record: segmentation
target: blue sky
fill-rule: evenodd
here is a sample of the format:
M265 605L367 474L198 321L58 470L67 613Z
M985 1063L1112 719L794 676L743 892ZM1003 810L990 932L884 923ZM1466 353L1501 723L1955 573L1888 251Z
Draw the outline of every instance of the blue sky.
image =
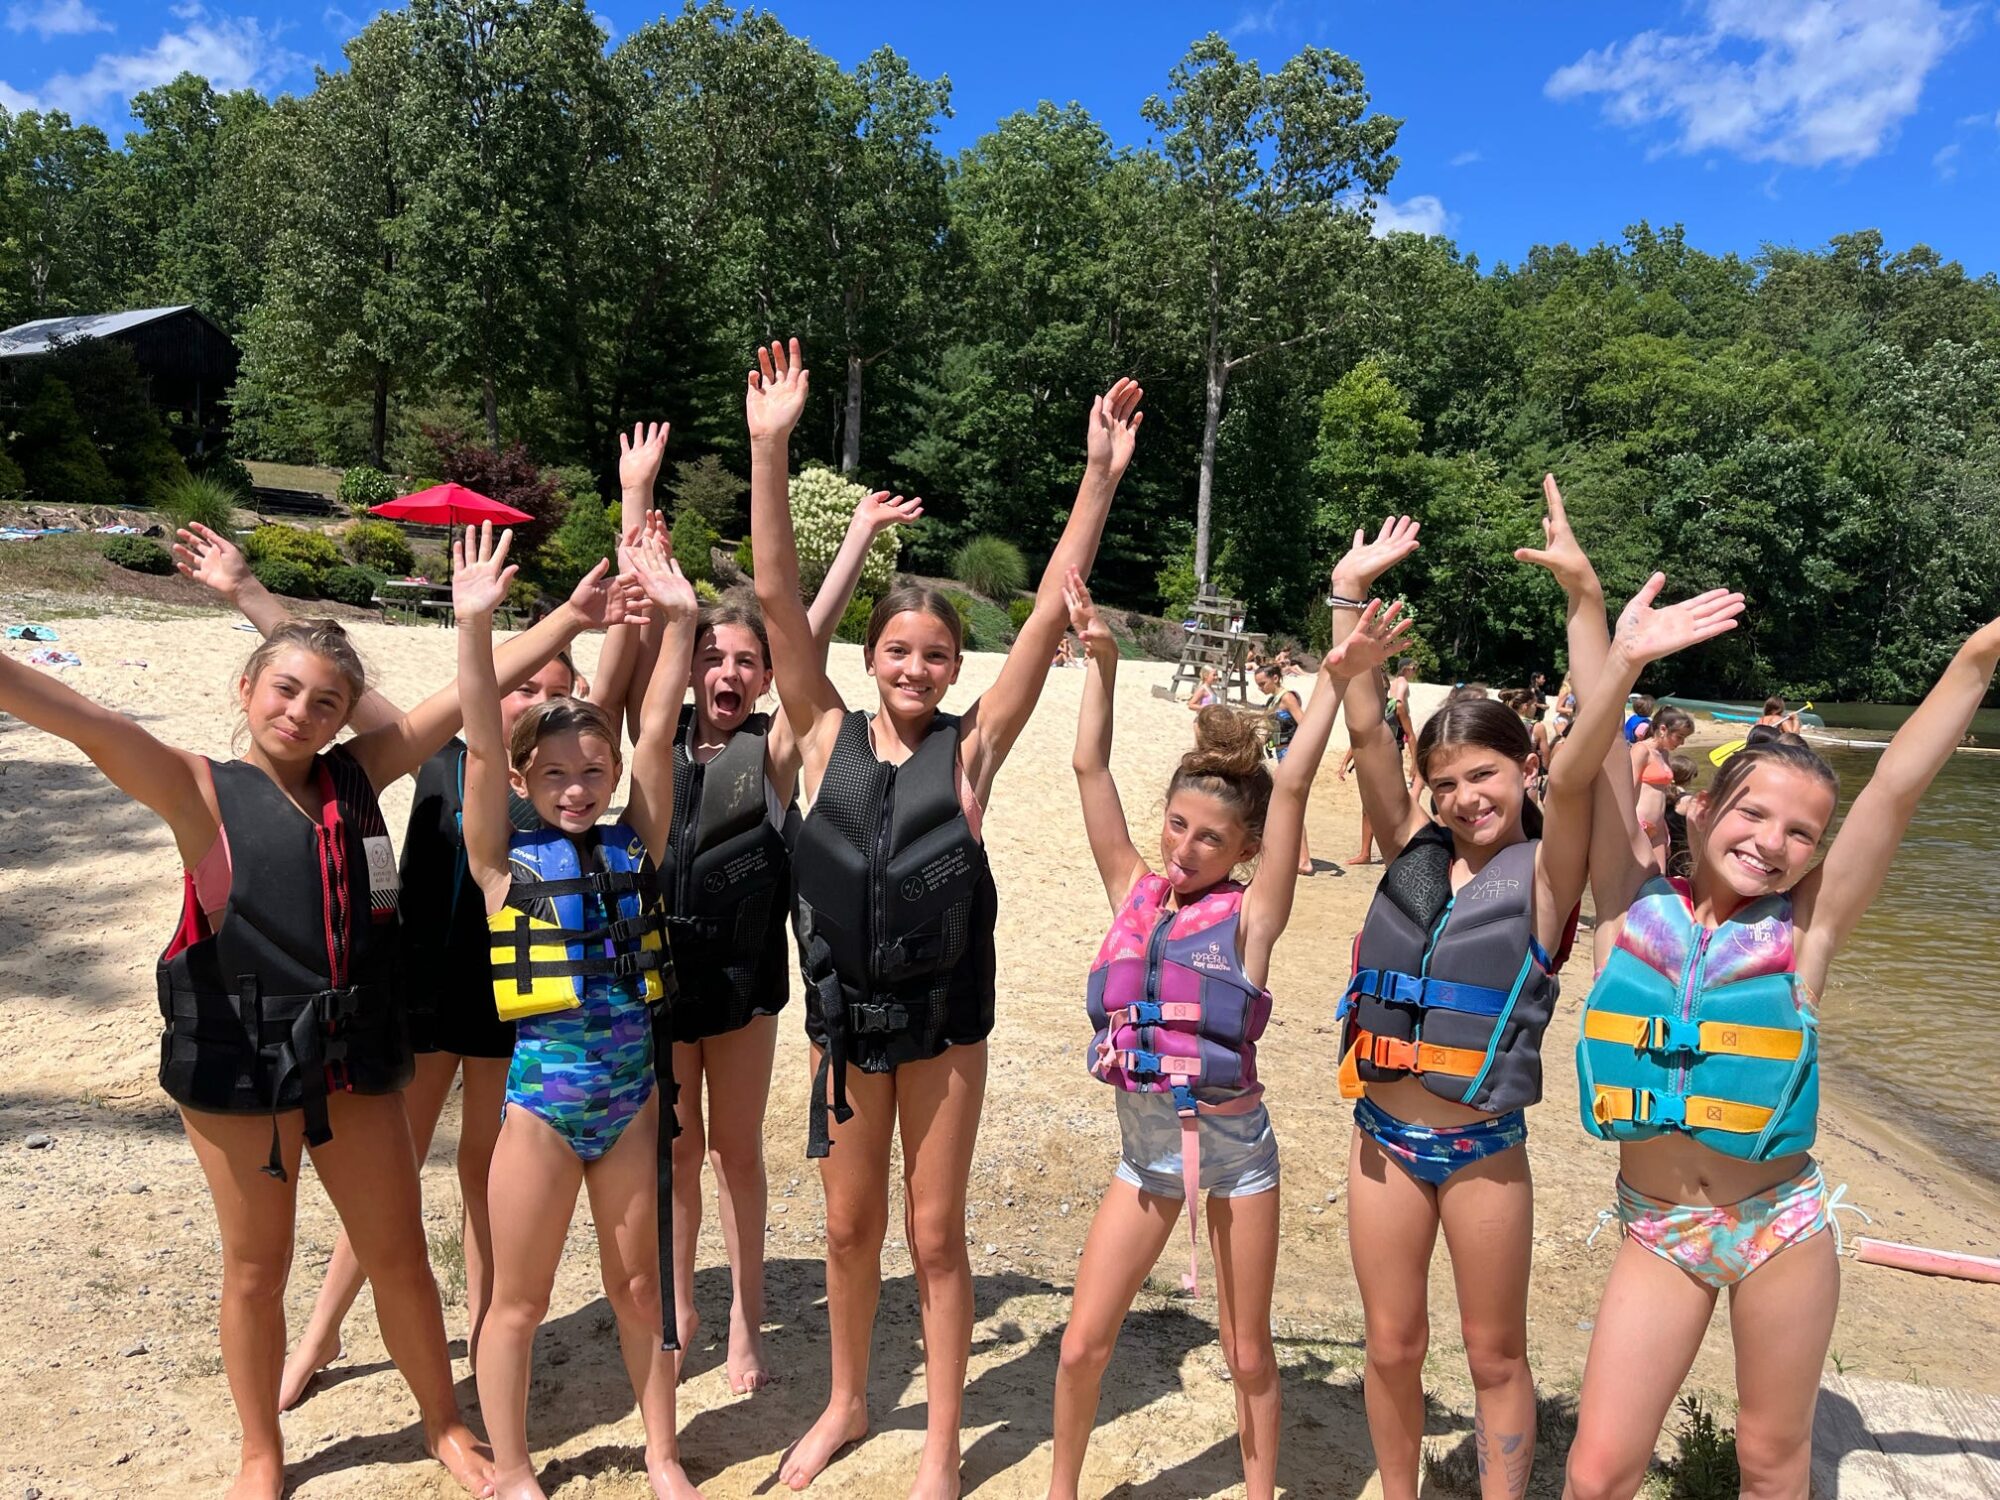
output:
M1246 0L1111 7L1036 3L942 4L935 0L787 0L772 7L787 24L845 63L887 43L925 73L953 79L955 116L940 133L947 150L962 148L1003 115L1044 98L1084 103L1122 144L1147 139L1139 109L1192 39L1212 29L1273 68L1307 42L1335 47L1361 62L1378 108L1404 117L1400 172L1379 215L1382 223L1448 233L1486 264L1519 259L1532 244L1615 238L1630 221L1684 222L1695 245L1752 254L1766 241L1812 246L1841 231L1875 226L1895 249L1921 240L1976 272L2000 271L2000 6L1932 0L1688 0L1684 3L1474 5L1467 0ZM313 64L340 65L340 45L376 8L353 0L296 4L196 0L163 6L138 0L0 0L0 105L59 108L119 131L128 95L191 68L228 87L308 88ZM598 13L615 38L660 13L659 0L599 0Z

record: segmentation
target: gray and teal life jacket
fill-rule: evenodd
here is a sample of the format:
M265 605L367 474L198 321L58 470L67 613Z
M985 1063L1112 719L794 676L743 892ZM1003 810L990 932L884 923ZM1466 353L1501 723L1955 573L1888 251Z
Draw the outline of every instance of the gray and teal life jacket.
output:
M1354 948L1354 971L1339 1008L1341 1093L1357 1098L1368 1084L1415 1076L1437 1097L1496 1115L1538 1102L1542 1092L1541 1041L1557 998L1559 957L1552 961L1535 937L1534 887L1538 839L1524 839L1499 850L1455 893L1450 885L1454 851L1449 831L1433 823L1411 839L1385 871Z

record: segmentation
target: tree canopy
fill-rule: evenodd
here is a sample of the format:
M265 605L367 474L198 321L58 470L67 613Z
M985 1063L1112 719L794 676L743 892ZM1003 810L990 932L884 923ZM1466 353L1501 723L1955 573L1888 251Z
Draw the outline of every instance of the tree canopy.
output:
M1371 233L1371 209L1393 182L1400 120L1375 108L1359 60L1315 47L1266 72L1214 35L1198 40L1143 107L1155 143L1121 147L1082 107L1044 102L1000 120L952 159L935 142L952 90L885 47L849 69L763 13L704 0L609 43L584 0L412 0L373 19L307 93L270 99L185 76L135 97L123 146L59 113L0 113L0 322L186 300L202 306L246 351L233 401L238 455L436 474L471 443L508 464L587 465L610 494L611 431L642 416L673 419L676 465L702 464L722 532L741 531L742 370L756 340L798 334L820 373L797 447L847 476L925 497L928 520L906 540L909 566L937 569L977 534L1046 554L1074 495L1089 397L1124 372L1147 385L1147 438L1112 515L1094 586L1128 608L1178 603L1201 575L1241 593L1256 629L1308 636L1330 563L1356 526L1397 509L1425 521L1425 548L1395 579L1448 673L1508 681L1561 660L1561 610L1547 583L1509 555L1536 532L1539 475L1554 469L1612 594L1662 566L1678 590L1730 583L1751 596L1745 628L1675 660L1686 692L1906 698L1922 690L1967 629L2000 609L2000 287L1919 244L1896 250L1865 228L1821 246L1713 256L1671 225L1610 226L1598 245L1538 245L1517 265L1484 266L1443 237ZM88 393L46 382L16 400L9 430L37 434L20 466L85 484L88 464L53 440Z

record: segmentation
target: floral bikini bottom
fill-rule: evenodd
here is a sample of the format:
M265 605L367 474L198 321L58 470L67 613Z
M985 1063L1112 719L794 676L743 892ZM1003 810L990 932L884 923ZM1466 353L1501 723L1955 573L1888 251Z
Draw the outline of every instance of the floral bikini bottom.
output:
M1619 1180L1617 1214L1627 1236L1702 1283L1719 1290L1744 1279L1786 1248L1829 1228L1827 1193L1818 1163L1809 1161L1803 1171L1766 1191L1729 1205L1682 1205L1651 1198Z

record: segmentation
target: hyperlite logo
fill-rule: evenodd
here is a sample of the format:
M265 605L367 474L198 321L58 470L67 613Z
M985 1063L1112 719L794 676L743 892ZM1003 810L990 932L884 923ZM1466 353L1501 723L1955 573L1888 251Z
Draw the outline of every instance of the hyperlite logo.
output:
M1191 966L1206 971L1226 972L1230 966L1229 959L1222 951L1218 943L1212 942L1206 948L1197 950L1191 955L1188 961Z

